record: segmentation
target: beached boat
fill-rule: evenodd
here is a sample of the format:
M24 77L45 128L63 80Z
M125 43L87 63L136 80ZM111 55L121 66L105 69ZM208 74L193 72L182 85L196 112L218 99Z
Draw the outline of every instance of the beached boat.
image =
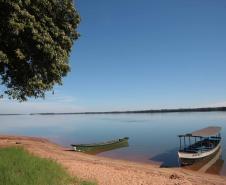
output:
M208 127L203 129L189 133L183 135L179 135L180 143L180 150L178 151L178 155L180 163L182 166L194 164L192 163L205 159L206 157L211 158L209 157L213 156L219 151L221 143L221 134L220 136L221 127Z
M87 152L90 153L94 152L95 153L99 151L103 151L113 149L122 147L126 145L127 147L128 145L128 139L129 139L128 137L124 137L124 138L117 139L109 141L99 143L87 144L74 144L70 145L74 148L75 151Z
M184 167L182 168L187 169L201 172L206 173L220 174L220 172L222 169L224 162L224 160L222 158L222 151L221 147L220 147L215 154L204 158L203 159L196 162L191 165L182 166Z

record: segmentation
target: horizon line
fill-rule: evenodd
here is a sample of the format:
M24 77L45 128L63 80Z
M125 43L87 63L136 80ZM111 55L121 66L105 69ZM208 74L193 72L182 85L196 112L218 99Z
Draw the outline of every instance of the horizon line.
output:
M171 108L158 109L154 109L136 110L118 111L94 111L76 112L50 112L28 113L9 113L1 114L0 112L0 115L49 115L71 114L113 114L132 113L164 113L183 112L202 112L221 111L226 111L226 106L222 106L218 107L208 107L190 108L177 108L169 109Z

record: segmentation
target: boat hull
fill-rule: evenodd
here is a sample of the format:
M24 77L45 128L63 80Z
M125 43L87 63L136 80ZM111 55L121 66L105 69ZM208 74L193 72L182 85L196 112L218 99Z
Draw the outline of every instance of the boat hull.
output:
M201 160L203 160L207 158L211 158L213 156L219 151L221 144L221 142L219 142L217 146L211 150L204 152L198 151L200 152L195 153L179 152L178 151L178 155L180 162L181 166L192 165L192 164Z
M185 169L187 169L201 172L206 173L204 172L212 173L214 171L215 171L214 173L219 173L219 172L222 167L222 162L221 158L222 152L221 146L215 153L207 157L201 159L197 161L191 165L187 165L182 167Z
M110 142L109 142L98 144L78 145L72 145L72 147L73 147L75 151L90 153L99 153L99 151L105 151L114 149L122 147L124 147L128 146L128 138L124 138L122 139L117 140Z

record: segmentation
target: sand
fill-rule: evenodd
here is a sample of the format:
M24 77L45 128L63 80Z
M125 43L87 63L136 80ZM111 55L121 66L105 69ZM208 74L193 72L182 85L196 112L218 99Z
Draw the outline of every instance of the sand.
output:
M37 156L45 158L50 158L56 161L64 166L68 170L70 174L82 178L96 181L100 185L221 185L226 184L226 177L201 173L177 168L160 168L156 165L133 162L113 159L97 156L74 152L67 148L60 146L51 142L46 139L30 137L14 136L0 136L0 147L15 146L21 146L28 150L31 153Z

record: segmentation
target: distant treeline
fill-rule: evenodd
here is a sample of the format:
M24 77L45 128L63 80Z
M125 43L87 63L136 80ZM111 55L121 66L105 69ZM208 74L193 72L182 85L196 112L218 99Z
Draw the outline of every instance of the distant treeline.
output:
M0 116L7 116L11 115L9 116L16 115L14 116L19 115L26 115L24 114L0 114Z
M144 110L126 111L118 111L100 112L83 112L65 113L32 113L29 115L57 115L74 114L120 114L137 113L165 113L182 112L207 112L222 111L226 111L226 107L208 107L206 108L188 108L172 109L168 109L150 110Z

